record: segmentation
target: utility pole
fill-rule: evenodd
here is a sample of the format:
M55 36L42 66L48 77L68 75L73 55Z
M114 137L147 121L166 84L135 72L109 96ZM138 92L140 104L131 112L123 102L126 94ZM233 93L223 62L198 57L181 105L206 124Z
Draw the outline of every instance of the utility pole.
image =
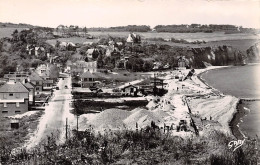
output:
M77 134L78 132L78 121L79 115L77 113Z
M66 118L66 126L65 124L66 128L65 127L66 131L66 141L68 138L68 133L67 128L68 130L68 118Z
M153 88L154 92L154 97L156 94L156 75L155 77L156 74L154 72L154 90Z

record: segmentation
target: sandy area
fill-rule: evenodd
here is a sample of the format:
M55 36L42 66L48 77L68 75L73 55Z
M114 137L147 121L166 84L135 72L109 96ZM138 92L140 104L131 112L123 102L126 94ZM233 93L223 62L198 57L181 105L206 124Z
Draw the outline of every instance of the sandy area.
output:
M211 66L205 69L196 69L194 74L191 78L184 81L179 81L179 79L174 79L175 75L178 75L184 78L190 70L186 70L166 72L160 78L164 79L167 84L165 87L169 92L162 97L149 96L145 97L149 102L146 109L137 108L131 111L127 111L118 109L112 109L106 110L98 114L92 114L80 115L79 124L81 130L87 129L90 126L101 132L108 129L114 130L121 129L139 129L151 124L152 120L161 128L167 126L171 127L171 132L173 135L184 136L192 135L194 131L193 127L190 126L191 118L194 118L196 124L198 124L201 132L209 128L209 125L216 125L218 129L231 134L229 127L229 123L236 111L236 104L238 100L236 97L219 95L214 92L215 90L206 85L198 78L198 74L213 69L220 68L222 67L215 67ZM177 127L179 124L180 120L186 120L188 132L181 131L177 131ZM190 114L188 106L190 106L191 113ZM207 123L206 125L202 123Z

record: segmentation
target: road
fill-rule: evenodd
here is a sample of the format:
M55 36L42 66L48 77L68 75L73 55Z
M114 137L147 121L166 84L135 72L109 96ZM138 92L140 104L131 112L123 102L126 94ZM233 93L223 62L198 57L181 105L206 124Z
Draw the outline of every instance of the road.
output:
M45 113L41 118L38 126L37 129L25 146L27 150L33 149L35 147L40 144L45 142L48 136L55 136L57 144L63 143L66 139L66 117L68 121L68 126L69 130L67 135L70 136L72 128L76 127L76 117L72 114L70 112L71 109L70 104L72 96L71 93L71 77L67 77L69 78L60 79L57 85L59 88L59 90L54 90L54 94L52 99L50 100L48 105L46 105L45 109ZM69 89L65 89L65 85L67 85Z

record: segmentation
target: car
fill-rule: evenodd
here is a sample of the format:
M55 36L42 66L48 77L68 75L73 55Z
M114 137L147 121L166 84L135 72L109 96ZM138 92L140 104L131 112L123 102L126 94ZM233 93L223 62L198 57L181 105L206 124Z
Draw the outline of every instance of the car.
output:
M68 89L68 87L69 86L65 85L65 89Z
M59 90L59 87L56 87L56 90Z

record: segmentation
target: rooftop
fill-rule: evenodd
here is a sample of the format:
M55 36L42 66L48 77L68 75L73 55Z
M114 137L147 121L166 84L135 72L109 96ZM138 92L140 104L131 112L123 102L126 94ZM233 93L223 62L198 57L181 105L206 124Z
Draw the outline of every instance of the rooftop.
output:
M84 72L81 76L81 78L99 78L97 76L89 72Z
M0 87L0 92L3 93L7 92L18 93L26 93L30 91L22 84L23 83L17 82L15 83L7 83Z
M29 77L29 79L35 81L39 81L43 80L37 73L33 72Z

